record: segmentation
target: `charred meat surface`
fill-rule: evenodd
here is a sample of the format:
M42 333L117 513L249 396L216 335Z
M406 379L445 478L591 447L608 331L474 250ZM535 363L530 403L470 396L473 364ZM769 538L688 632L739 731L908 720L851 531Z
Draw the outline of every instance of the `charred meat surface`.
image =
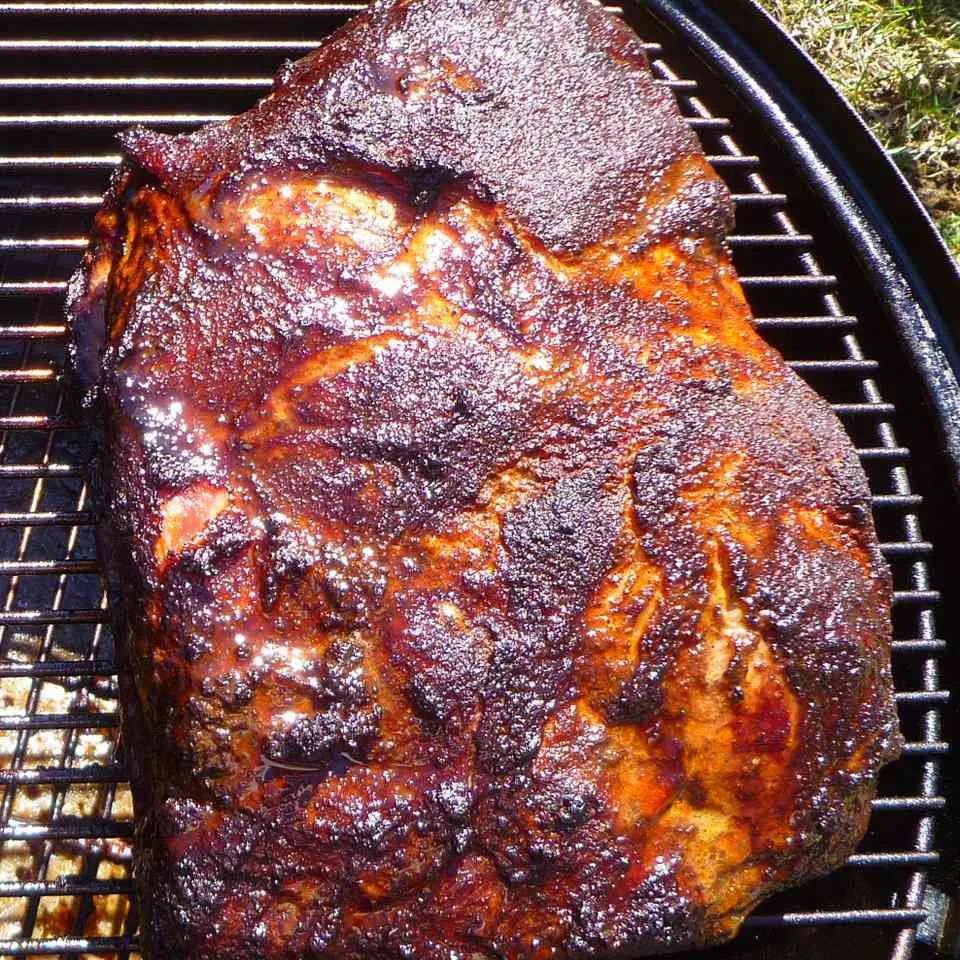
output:
M900 749L889 670L891 584L875 539L865 478L835 416L758 336L724 244L733 204L627 26L584 0L379 0L304 60L284 68L269 96L245 115L182 137L133 130L68 299L75 369L103 438L99 485L123 666L124 731L133 769L146 955L167 960L551 958L658 953L727 939L762 897L838 866L863 834L879 768Z

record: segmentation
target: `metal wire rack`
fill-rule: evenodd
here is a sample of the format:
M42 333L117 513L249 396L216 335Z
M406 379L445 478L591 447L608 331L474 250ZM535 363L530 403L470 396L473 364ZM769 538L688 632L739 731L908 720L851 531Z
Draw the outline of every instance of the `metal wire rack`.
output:
M306 53L363 3L204 2L145 3L0 3L6 26L0 82L0 641L0 956L128 956L136 954L137 911L130 878L132 813L118 733L112 643L84 473L82 426L69 414L60 377L65 348L61 310L67 277L86 243L85 232L111 169L119 159L112 135L137 121L175 131L234 114L265 91L281 59ZM762 930L833 927L879 930L858 956L911 957L924 911L926 872L937 860L932 825L947 801L939 794L940 712L949 694L939 686L937 656L944 648L933 619L939 595L929 584L927 559L934 547L921 534L918 516L922 501L907 476L910 451L897 440L897 409L880 394L878 363L864 350L873 333L844 307L844 280L823 267L814 237L798 229L790 199L770 182L765 155L743 152L737 142L750 118L714 115L699 80L673 69L682 53L667 38L647 45L658 80L675 91L685 115L737 198L738 228L730 242L760 329L830 403L849 429L871 481L876 522L896 579L894 659L902 724L909 741L903 758L884 777L866 844L847 866L868 882L843 881L862 898L851 903L825 882L761 908L730 955ZM627 12L643 34L656 35L655 26L631 6Z

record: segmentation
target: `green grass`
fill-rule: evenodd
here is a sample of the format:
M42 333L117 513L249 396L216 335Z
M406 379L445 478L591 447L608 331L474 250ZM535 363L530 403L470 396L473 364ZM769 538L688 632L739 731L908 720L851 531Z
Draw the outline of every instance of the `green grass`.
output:
M953 251L960 257L960 0L761 0L800 42L862 113L934 215Z

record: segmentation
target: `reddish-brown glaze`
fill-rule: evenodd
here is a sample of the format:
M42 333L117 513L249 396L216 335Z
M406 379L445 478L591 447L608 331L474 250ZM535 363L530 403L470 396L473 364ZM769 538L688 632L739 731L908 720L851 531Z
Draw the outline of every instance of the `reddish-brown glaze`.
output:
M134 131L69 296L75 366L105 424L102 482L106 550L118 605L127 737L133 768L148 955L174 960L549 958L654 953L728 938L762 896L837 866L862 835L878 770L899 748L888 661L890 585L871 524L866 483L834 416L758 337L722 241L732 204L626 27L584 0L396 0L376 3L311 56L285 70L271 95L246 115L183 138Z

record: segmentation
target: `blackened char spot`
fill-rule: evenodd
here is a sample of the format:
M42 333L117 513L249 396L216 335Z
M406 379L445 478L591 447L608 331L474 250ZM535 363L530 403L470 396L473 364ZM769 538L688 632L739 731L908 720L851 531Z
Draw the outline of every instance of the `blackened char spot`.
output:
M808 746L805 756L820 766L844 762L848 745L864 728L878 732L877 753L867 761L873 771L898 752L900 741L891 705L892 683L887 663L864 652L887 633L885 607L879 603L864 603L864 589L858 559L849 553L812 543L793 527L779 530L770 550L754 571L753 591L746 605L748 618L764 630L776 655L784 661L790 682L802 701L818 705L805 713L802 733ZM890 585L885 577L874 584L875 596L885 598ZM839 807L844 799L839 789L824 792L822 796ZM806 783L817 782L812 775Z
M654 527L672 509L678 497L683 479L683 445L680 433L669 422L659 429L659 437L640 452L635 459L632 478L634 511L642 532Z
M501 574L508 593L508 617L504 622L491 615L484 621L494 638L493 658L483 691L484 713L477 735L480 760L488 770L502 772L530 760L539 747L543 723L557 695L559 684L572 665L579 620L594 589L611 567L621 530L623 503L622 492L604 489L605 473L601 468L560 480L553 489L510 512L504 520Z
M406 692L418 715L433 728L443 726L446 738L454 735L474 715L493 642L488 630L469 622L463 610L463 600L455 594L420 593L412 592L399 597L395 615L388 628L388 642L391 656L407 675Z
M215 829L203 828L159 845L150 866L156 885L148 885L147 926L154 943L162 943L168 956L182 957L195 956L199 946L212 931L212 921L247 857L261 840L266 823L243 813L239 813L218 821Z
M192 638L202 638L207 646L217 632L242 623L249 609L245 588L254 575L250 548L259 536L246 517L237 511L228 510L215 518L206 528L202 542L187 547L171 564L164 574L165 589L162 594L161 617L164 632L172 649L185 649Z
M267 561L264 565L262 593L265 610L283 612L281 601L294 600L301 608L310 610L316 623L323 628L356 628L366 625L382 599L385 588L385 576L372 550L359 545L328 539L280 514L268 517L265 522Z
M640 253L653 244L680 236L689 235L703 237L713 237L727 233L732 229L733 221L729 207L727 190L721 180L705 180L699 176L691 182L683 184L664 206L659 208L646 226L643 237L631 246L631 252Z
M644 879L629 892L621 903L611 903L609 889L594 891L585 884L578 903L575 927L567 947L575 954L598 951L604 954L614 954L634 944L644 943L644 953L653 953L696 945L703 929L703 909L694 903L682 892L677 879L679 861L660 857Z
M664 699L664 681L683 643L694 635L698 610L662 605L640 641L638 652L638 664L632 676L624 683L617 696L606 710L610 722L646 724L655 720L660 714Z
M568 631L574 619L582 613L593 590L608 570L620 532L623 512L622 490L605 488L611 473L601 467L560 480L552 490L524 504L507 515L503 525L504 560L502 570L508 590L511 619L519 626L543 626L555 636Z
M322 667L309 683L316 709L313 715L298 719L276 731L268 737L264 750L268 763L272 761L321 768L338 756L359 759L366 757L379 732L381 711L375 700L375 692L364 672L362 652L356 646L345 641L334 640L328 650Z
M532 384L526 380L520 362L508 352L466 339L427 334L416 340L408 340L388 346L368 362L354 366L340 375L310 384L298 399L297 412L301 427L313 441L320 441L351 462L372 464L378 476L374 515L367 519L393 532L440 509L447 509L471 501L491 472L525 442L527 427L536 405ZM328 510L339 520L345 512L327 492ZM354 512L361 501L349 501ZM330 486L325 472L322 483Z

